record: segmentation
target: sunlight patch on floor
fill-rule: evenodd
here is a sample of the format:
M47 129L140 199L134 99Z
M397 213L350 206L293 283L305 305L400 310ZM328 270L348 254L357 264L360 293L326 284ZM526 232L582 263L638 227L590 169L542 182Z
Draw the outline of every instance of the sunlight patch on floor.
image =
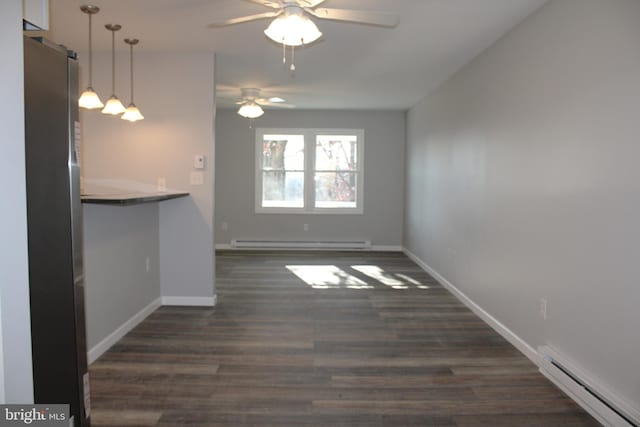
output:
M354 265L350 267L378 281L383 284L391 287L395 289L409 289L405 282L401 281L386 273L383 269L378 266L372 265Z
M336 289L340 288L355 289L372 289L381 284L393 289L404 290L411 288L425 289L429 289L429 286L425 285L405 274L395 274L389 273L380 267L375 265L353 265L349 267L362 276L366 281L347 272L343 269L335 265L287 265L286 268L308 285L315 289Z
M286 267L308 285L316 289L322 289L339 288L343 287L351 289L370 289L374 288L358 278L347 273L335 265L291 265Z

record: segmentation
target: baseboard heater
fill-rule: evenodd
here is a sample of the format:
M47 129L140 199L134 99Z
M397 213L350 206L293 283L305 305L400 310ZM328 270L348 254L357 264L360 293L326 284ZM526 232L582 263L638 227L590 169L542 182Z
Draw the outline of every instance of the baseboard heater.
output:
M319 249L330 250L332 249L337 250L365 250L371 248L371 241L296 241L274 240L247 240L235 239L231 241L231 247L239 249L294 249L321 250Z
M640 427L637 411L629 405L621 401L608 392L598 391L591 381L565 358L549 346L538 347L538 353L540 357L540 371L555 384L577 402L600 422L606 426L615 427Z

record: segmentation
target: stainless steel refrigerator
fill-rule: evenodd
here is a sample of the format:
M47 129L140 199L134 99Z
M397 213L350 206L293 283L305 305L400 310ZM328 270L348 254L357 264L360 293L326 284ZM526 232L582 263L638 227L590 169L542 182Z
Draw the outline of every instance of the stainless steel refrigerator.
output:
M74 426L90 426L89 380L87 362L84 303L84 275L82 257L82 232L79 179L79 167L76 146L79 142L78 103L78 65L74 53L46 41L24 37L25 95L25 140L30 291L34 394L35 403L52 404L69 404Z

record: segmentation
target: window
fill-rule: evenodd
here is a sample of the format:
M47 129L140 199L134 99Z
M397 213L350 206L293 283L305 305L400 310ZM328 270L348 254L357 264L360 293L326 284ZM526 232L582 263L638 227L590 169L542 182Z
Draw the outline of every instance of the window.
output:
M362 186L363 130L291 129L256 129L256 213L362 213Z

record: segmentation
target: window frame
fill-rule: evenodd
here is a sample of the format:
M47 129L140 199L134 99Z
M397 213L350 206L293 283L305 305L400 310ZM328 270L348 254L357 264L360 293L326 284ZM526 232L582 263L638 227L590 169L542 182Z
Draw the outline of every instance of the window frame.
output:
M288 214L335 215L364 215L363 197L364 189L364 129L318 128L255 128L255 156L254 173L255 177L254 200L255 214ZM264 136L269 134L288 135L303 135L304 143L304 168L303 207L262 207L263 153L263 146ZM357 156L356 169L352 172L356 173L356 206L347 208L341 207L315 207L315 187L314 182L316 159L316 139L317 135L352 135L357 137Z

